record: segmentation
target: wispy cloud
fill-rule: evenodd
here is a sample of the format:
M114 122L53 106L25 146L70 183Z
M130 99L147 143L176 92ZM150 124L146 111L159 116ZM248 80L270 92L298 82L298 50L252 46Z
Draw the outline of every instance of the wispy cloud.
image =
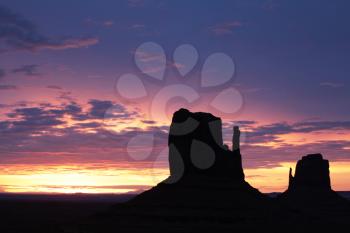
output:
M145 25L143 24L133 24L131 27L131 28L136 29L141 29L145 28Z
M55 85L49 85L45 87L49 89L61 90L64 89L62 87Z
M275 0L268 0L264 2L262 6L263 9L265 10L269 10L269 11L273 10L278 7L280 6L279 2Z
M30 21L15 13L11 10L5 7L0 6L0 48L1 48L0 52L6 52L15 50L19 50L36 51L45 49L54 50L60 50L76 48L86 47L97 44L99 42L98 38L93 37L79 38L70 37L62 38L55 38L46 36L40 33L37 29L36 25Z
M279 135L285 135L293 133L310 133L323 131L346 130L350 130L350 121L306 121L304 122L299 122L291 124L284 122L277 123L259 126L250 128L250 132L247 132L247 138L250 143L257 143L276 142L280 142Z
M13 69L12 72L13 73L23 73L24 75L31 76L39 76L40 74L37 70L39 66L40 65L34 64L30 64L32 65L24 65L18 68Z
M215 25L210 27L209 30L216 35L228 35L233 34L234 30L238 28L242 27L243 24L239 21L235 20L237 21L231 21L218 24Z
M278 167L281 163L286 162L294 162L301 158L299 156L314 153L322 153L325 157L333 162L336 161L349 161L348 154L349 156L349 151L346 150L346 147L350 146L350 141L343 140L341 141L324 140L322 141L316 141L312 143L307 143L298 145L290 144L283 144L278 147L271 147L259 145L250 144L246 145L242 148L243 154L243 160L245 168L257 168L261 167L266 168ZM286 172L287 175L287 169Z
M93 118L103 119L105 116L106 111L112 107L114 108L113 114L111 114L112 117L123 118L129 118L136 114L137 113L128 112L126 108L122 105L111 102L113 101L92 99L92 100L88 101L91 106L91 107L89 111L89 116Z
M17 86L13 85L0 85L0 91L3 90L16 90L17 88Z
M0 80L5 77L5 74L6 76L5 70L0 68Z
M88 26L99 26L108 28L113 26L116 23L112 20L106 20L102 21L89 18L88 18L84 20L84 24Z
M114 21L110 20L107 20L103 22L103 25L106 27L110 27L114 25Z
M324 82L320 83L320 86L328 87L333 88L339 88L344 86L345 85L341 83L327 82Z
M67 101L68 103L73 102L75 102L76 101L74 97L73 97L71 92L69 91L60 91L59 96L56 98L60 101Z
M133 23L135 24L128 25L127 28L129 30L135 31L139 36L156 36L160 34L160 32L154 28L153 28L141 23Z
M131 7L140 7L144 6L145 2L145 0L128 0L128 6Z
M95 44L99 43L99 39L95 37L90 37L88 38L69 38L58 41L53 41L40 44L39 44L32 48L32 50L40 50L44 49L59 50L72 49L88 47Z

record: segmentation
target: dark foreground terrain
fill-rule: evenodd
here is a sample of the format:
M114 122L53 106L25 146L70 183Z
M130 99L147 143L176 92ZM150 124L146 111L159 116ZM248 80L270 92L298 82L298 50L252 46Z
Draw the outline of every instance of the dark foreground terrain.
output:
M0 194L0 214L1 218L0 233L43 233L84 232L79 230L85 226L78 226L83 222L89 221L91 218L95 219L99 219L111 211L116 204L126 201L135 196L133 195L67 195L29 195L7 194ZM222 219L217 219L217 224L223 226L229 226L230 218ZM130 230L134 228L132 222L136 219L130 215L130 221L123 224L130 224ZM337 192L342 196L350 199L350 192ZM178 225L181 226L186 220L178 216ZM297 216L299 214L296 208L290 208L292 214ZM107 217L107 222L114 219L113 214L107 214L112 216ZM104 230L102 225L100 231L95 231L102 233L109 231L109 229ZM266 195L274 197L279 194L274 193ZM170 219L164 219L165 223L170 222ZM197 227L204 224L198 221ZM236 223L243 219L236 218ZM311 217L305 221L312 221L312 215ZM153 219L144 219L151 222ZM110 232L122 232L117 230ZM109 228L108 223L104 226ZM314 217L317 219L317 212ZM212 227L216 226L212 224ZM93 231L96 229L90 229Z
M16 233L40 233L63 232L63 226L69 226L97 213L107 211L112 205L129 200L134 195L102 195L80 194L70 194L64 195L60 194L54 195L6 194L0 194L0 232L3 233L11 232Z

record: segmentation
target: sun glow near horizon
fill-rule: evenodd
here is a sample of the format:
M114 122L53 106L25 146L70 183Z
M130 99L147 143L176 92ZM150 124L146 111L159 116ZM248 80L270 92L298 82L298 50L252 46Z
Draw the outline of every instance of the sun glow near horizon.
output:
M130 193L138 193L149 189L169 176L168 166L154 168L151 164L142 164L134 164L135 167L124 164L99 164L89 165L85 164L67 165L0 165L0 187L2 192L15 193L60 193L64 194L71 193L85 193L98 194L113 193L117 194ZM285 191L288 185L288 172L290 167L295 168L295 162L282 162L280 166L269 168L245 168L246 180L254 187L265 193ZM330 163L331 180L333 189L337 191L342 191L350 189L348 182L350 161L344 162L339 162L335 161Z
M156 177L153 176L154 172L149 168L140 169L140 166L145 167L145 163L136 165L133 169L125 165L107 164L87 164L65 165L1 165L0 174L1 187L5 192L24 193L125 193L142 191L154 185L158 182L159 175Z

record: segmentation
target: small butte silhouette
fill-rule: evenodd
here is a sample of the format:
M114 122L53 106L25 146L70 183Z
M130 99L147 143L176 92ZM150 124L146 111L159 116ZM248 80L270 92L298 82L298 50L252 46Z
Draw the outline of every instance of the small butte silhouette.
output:
M240 137L240 131L238 127L233 127L232 145L231 149L223 143L221 119L209 113L198 112L193 113L185 109L179 109L173 116L169 134L169 160L170 176L153 188L140 194L128 202L116 205L108 211L95 215L79 225L80 232L212 232L255 231L286 232L328 232L340 229L349 229L350 221L350 211L349 202L331 189L329 169L329 162L320 154L312 154L304 156L297 164L294 177L290 169L288 190L274 198L264 195L246 182L242 164L242 158L239 141Z

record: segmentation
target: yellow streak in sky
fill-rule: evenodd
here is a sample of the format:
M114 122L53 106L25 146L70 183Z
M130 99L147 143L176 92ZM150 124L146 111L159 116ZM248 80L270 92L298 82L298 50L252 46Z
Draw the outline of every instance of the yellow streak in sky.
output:
M6 192L22 192L69 193L123 193L139 191L140 187L142 189L156 185L163 178L167 177L165 170L155 171L151 168L135 169L121 166L117 167L114 163L109 165L101 165L96 167L85 165L68 166L52 165L45 166L41 165L34 165L30 166L20 165L13 165L1 166L0 171L0 187ZM143 166L139 164L138 167Z
M157 184L168 176L169 172L167 167L154 167L152 163L140 163L136 164L95 164L59 165L0 165L0 189L6 192L47 193L118 193L139 192L149 188ZM288 183L288 173L290 167L295 168L295 163L281 163L279 167L267 168L249 168L245 169L246 180L253 186L264 192L280 192L286 190ZM334 190L350 190L350 184L348 178L350 175L350 161L345 162L331 162L331 176L332 186Z

